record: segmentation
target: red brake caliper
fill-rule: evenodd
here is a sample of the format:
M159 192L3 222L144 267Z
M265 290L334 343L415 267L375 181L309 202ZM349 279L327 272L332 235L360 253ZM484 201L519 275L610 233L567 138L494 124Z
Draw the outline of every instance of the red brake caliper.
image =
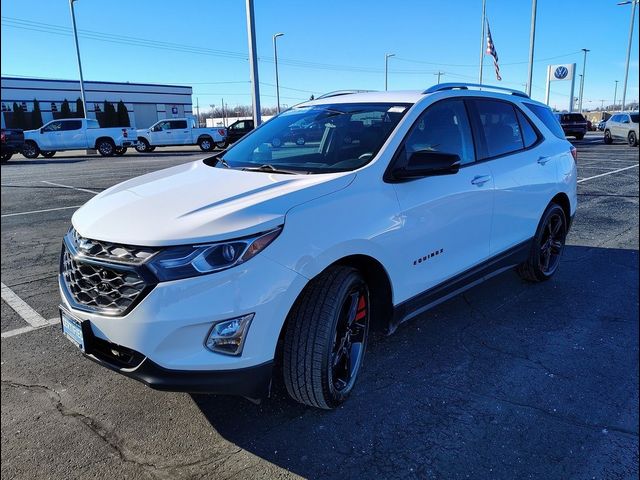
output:
M357 321L362 319L365 318L367 312L366 311L366 303L364 295L361 295L359 299L357 313L355 320Z

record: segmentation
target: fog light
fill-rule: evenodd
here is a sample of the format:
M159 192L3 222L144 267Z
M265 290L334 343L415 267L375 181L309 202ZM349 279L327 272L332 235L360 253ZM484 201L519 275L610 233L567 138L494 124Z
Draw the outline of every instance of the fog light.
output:
M214 352L230 355L241 355L243 346L249 327L254 315L252 313L247 315L214 323L207 336L205 343L206 348Z

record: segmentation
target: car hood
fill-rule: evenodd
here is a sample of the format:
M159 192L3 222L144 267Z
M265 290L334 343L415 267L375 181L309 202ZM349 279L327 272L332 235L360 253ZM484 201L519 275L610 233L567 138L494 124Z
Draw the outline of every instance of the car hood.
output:
M253 172L210 167L201 160L144 175L124 182L104 191L92 199L74 213L72 220L74 228L84 237L116 243L144 246L163 246L217 241L240 237L268 230L284 223L286 212L297 205L342 189L349 185L355 176L352 172L312 175L294 175Z

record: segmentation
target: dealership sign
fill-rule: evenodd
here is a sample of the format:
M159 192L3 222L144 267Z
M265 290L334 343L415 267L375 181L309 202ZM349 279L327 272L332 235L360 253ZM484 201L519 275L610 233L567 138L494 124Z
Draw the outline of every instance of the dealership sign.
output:
M575 67L575 64L564 64L560 65L550 65L551 76L550 81L568 81L573 80Z

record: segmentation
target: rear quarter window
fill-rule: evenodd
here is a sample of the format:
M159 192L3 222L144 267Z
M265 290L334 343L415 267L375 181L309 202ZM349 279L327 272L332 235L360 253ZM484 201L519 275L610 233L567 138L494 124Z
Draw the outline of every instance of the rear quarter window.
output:
M525 106L558 138L562 139L566 138L561 126L557 118L553 113L549 107L535 104L531 103L524 103Z

